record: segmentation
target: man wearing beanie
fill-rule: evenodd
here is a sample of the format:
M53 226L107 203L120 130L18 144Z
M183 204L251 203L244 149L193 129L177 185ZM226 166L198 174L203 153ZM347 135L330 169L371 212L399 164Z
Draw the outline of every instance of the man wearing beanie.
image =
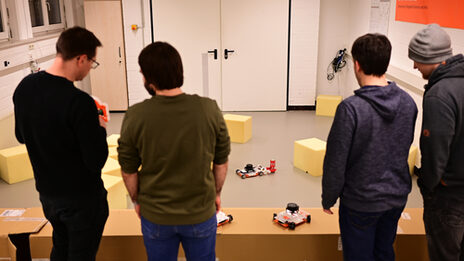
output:
M464 58L462 54L452 55L450 36L438 24L430 24L416 34L411 40L409 46L409 58L414 61L414 68L419 70L428 82L425 86L423 102L423 119L420 146L422 157L418 182L424 201L424 221L427 237L430 260L434 261L459 260L464 260L464 164L463 156L464 152Z

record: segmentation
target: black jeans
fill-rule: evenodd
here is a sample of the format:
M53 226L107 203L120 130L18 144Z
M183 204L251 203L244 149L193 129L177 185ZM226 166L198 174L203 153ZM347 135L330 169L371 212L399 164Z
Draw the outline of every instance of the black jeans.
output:
M341 236L343 248L343 256L345 261L395 261L395 255L393 246L396 236L398 222L404 207L396 208L380 212L360 212L348 208L340 203L339 212L339 219Z
M99 245L105 224L109 214L107 198L107 193L104 189L100 195L94 198L84 199L73 199L53 198L40 196L45 216L49 221L53 228L53 246L50 258L51 261L94 261Z
M464 261L464 198L444 196L437 193L423 194L424 202L424 213L423 217L425 226L429 255L431 261Z

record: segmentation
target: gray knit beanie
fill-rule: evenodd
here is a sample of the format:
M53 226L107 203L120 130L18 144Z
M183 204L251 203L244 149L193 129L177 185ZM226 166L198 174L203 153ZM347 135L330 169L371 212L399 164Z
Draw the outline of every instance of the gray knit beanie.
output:
M429 24L423 29L416 33L409 43L409 50L408 55L410 59L417 62L427 64L433 64L442 62L451 57L452 55L451 41L449 35L437 24Z

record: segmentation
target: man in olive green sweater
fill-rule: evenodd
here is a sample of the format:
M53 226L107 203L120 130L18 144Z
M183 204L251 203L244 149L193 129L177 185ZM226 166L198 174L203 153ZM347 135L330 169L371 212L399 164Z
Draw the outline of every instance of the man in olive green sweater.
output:
M181 241L187 260L215 260L216 225L216 212L220 209L221 201L220 196L226 175L230 150L230 140L223 116L215 101L207 98L183 93L180 88L183 83L183 69L180 56L175 48L165 42L156 42L144 48L139 56L139 62L146 89L153 97L130 107L126 113L122 126L118 150L123 179L135 206L135 210L141 219L143 236L149 260L177 260L178 250Z

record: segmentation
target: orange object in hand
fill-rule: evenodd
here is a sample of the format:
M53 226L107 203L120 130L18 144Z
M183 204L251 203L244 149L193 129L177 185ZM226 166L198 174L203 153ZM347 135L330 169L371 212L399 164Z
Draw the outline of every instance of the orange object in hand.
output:
M106 122L108 122L110 119L109 108L107 104L100 101L98 97L92 96L96 104L96 106L98 111L98 115Z

